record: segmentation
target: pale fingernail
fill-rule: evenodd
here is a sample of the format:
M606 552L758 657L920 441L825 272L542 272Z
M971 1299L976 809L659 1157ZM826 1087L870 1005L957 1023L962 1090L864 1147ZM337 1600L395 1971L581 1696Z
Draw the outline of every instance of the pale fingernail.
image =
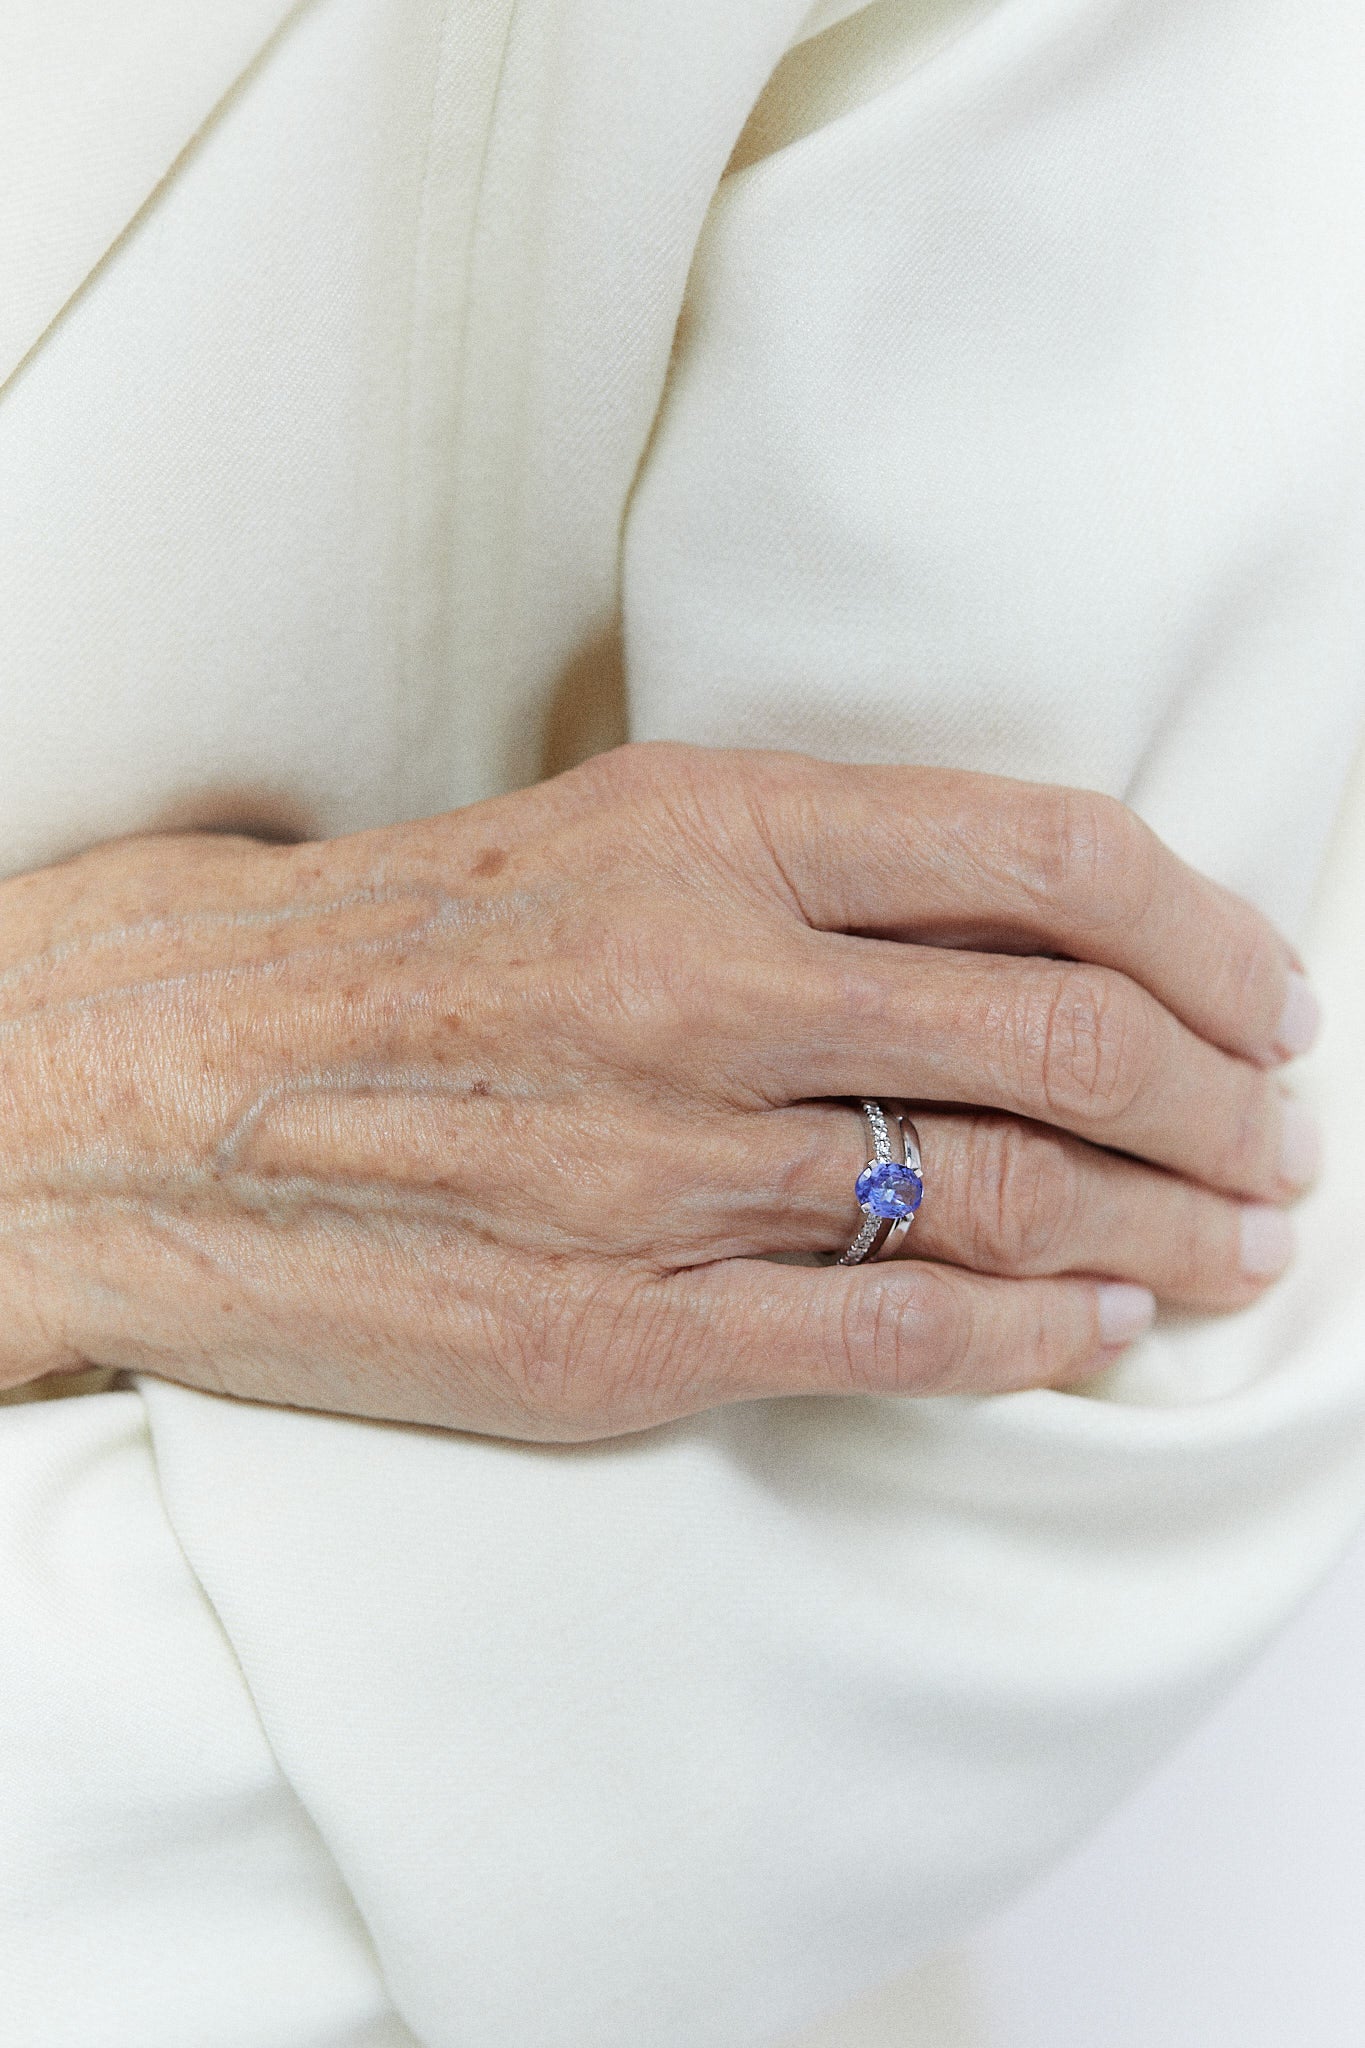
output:
M1289 1264L1295 1248L1295 1233L1289 1218L1280 1210L1269 1205L1257 1204L1243 1207L1240 1221L1240 1261L1243 1274L1253 1279L1268 1279L1280 1275Z
M1321 1006L1306 978L1298 971L1290 971L1285 1004L1275 1037L1276 1050L1286 1059L1296 1058L1308 1052L1316 1041L1320 1030L1322 1018Z
M1316 1119L1304 1105L1291 1097L1284 1099L1280 1157L1281 1172L1285 1180L1294 1187L1305 1187L1313 1181L1319 1169L1322 1153L1321 1131Z
M1098 1290L1098 1317L1101 1340L1107 1347L1127 1344L1150 1327L1156 1312L1156 1298L1148 1288L1127 1283L1103 1283Z

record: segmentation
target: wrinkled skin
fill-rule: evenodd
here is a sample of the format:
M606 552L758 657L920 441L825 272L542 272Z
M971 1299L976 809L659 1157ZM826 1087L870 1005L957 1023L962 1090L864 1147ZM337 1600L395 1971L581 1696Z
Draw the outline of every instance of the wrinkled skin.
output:
M731 1399L793 1393L989 1391L1073 1381L1097 1368L1144 1318L1133 1282L1173 1305L1214 1310L1244 1306L1267 1282L1243 1270L1243 1206L1263 1223L1312 1173L1308 1144L1279 1078L1294 956L1258 913L1182 865L1122 806L1097 796L938 770L839 768L793 756L636 746L531 790L434 819L300 847L195 835L126 840L0 887L0 1384L91 1363L145 1371L246 1397L555 1441L612 1435ZM859 1221L851 1192L868 1140L849 1099L870 1093L914 1105L929 1189L904 1257L854 1269L773 1263L755 1255L840 1250Z

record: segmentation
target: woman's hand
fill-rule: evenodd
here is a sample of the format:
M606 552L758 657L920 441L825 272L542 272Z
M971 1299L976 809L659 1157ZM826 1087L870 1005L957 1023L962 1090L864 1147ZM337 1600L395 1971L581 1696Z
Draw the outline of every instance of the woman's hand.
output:
M728 1400L783 1394L984 1392L1074 1380L1096 1369L1148 1319L1151 1298L1207 1310L1247 1304L1290 1253L1280 1210L1312 1175L1312 1136L1274 1071L1311 1033L1311 1003L1286 946L1255 911L1182 865L1121 805L1097 796L945 771L839 768L799 757L649 747L625 749L539 788L421 823L291 849L217 838L135 839L4 885L0 903L0 1381L88 1363L138 1369L246 1397L550 1440L608 1436ZM921 1131L927 1194L905 1258L847 1270L774 1264L753 1255L842 1249L859 1220L852 1192L868 1143L850 1096L908 1099Z

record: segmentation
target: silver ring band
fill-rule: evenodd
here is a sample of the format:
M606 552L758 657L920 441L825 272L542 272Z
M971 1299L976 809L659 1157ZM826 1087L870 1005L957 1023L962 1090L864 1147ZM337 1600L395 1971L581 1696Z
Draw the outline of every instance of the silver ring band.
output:
M869 1099L858 1104L871 1140L872 1155L855 1183L855 1197L864 1219L850 1245L837 1262L841 1266L854 1266L877 1258L904 1238L913 1222L923 1195L922 1163L918 1135L913 1122L901 1113ZM897 1142L893 1145L893 1128Z

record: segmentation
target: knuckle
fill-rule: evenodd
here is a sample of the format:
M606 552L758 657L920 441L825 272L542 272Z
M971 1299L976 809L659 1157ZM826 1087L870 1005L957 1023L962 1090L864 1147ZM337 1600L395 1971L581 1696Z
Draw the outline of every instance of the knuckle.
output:
M660 1291L642 1279L623 1283L619 1272L584 1266L561 1278L561 1285L543 1289L519 1332L513 1355L502 1362L528 1434L545 1441L580 1441L596 1438L652 1420L657 1408L672 1413L686 1375L686 1352L678 1343Z
M623 744L592 757L572 772L579 780L590 780L612 795L625 797L651 793L669 782L691 756L702 751L679 743L660 741L635 741Z
M594 1363L611 1388L614 1425L634 1428L643 1422L684 1413L701 1404L698 1390L701 1384L696 1347L670 1301L666 1282L656 1273L637 1271L623 1288L618 1279L602 1289L607 1311L601 1331L589 1330Z
M572 828L590 823L593 845L614 840L622 834L623 820L631 818L667 777L667 765L659 759L653 743L630 742L591 755L547 782L535 786L546 802L552 822ZM575 854L583 845L581 834L575 837Z
M839 1382L852 1392L875 1392L901 1389L905 1379L907 1349L899 1303L881 1275L871 1277L871 1284L847 1288L834 1336L832 1362Z
M1026 1097L1040 1102L1049 1118L1099 1125L1115 1124L1130 1109L1148 1078L1153 1057L1152 1030L1141 1004L1119 976L1100 970L1073 969L1042 978L1026 995L1020 1028Z
M770 757L743 751L661 742L640 743L639 756L622 766L623 792L635 810L647 805L652 820L646 857L653 866L694 883L700 874L715 882L745 874L751 868L756 845L768 847Z
M561 1399L562 1381L552 1364L551 1331L542 1334L530 1326L510 1340L501 1332L491 1346L498 1388L516 1419L515 1435L537 1441L567 1440L573 1433Z
M556 989L556 1029L578 1047L590 1068L660 1078L723 1101L761 1099L773 1072L766 1041L754 1022L771 1011L779 975L772 951L741 917L703 922L684 904L671 904L661 914L656 905L645 905L637 916L626 906L585 934L576 934L571 970Z
M498 1372L514 1404L524 1433L539 1441L574 1436L576 1411L584 1406L584 1388L578 1368L580 1303L577 1288L567 1287L525 1306L524 1313L509 1327L504 1325L489 1333Z
M969 1145L968 1215L974 1252L987 1267L1014 1274L1055 1271L1076 1235L1079 1180L1062 1138L1044 1130L1030 1130L1012 1120L996 1120L975 1126Z
M830 859L827 811L834 770L803 755L657 741L632 743L586 766L603 778L603 791L629 818L635 857L654 871L665 870L694 887L699 876L751 899L757 877L766 869L771 889L785 907L801 910L801 896L784 854L784 847L800 845L804 864ZM638 813L644 808L650 813L650 830L645 848L639 851Z
M722 750L668 741L636 741L593 756L562 779L588 795L594 810L615 814L614 825L608 830L609 858L613 866L668 866L678 847L704 849L709 822L725 813L725 792L733 780L732 755ZM595 828L600 839L603 830L600 820Z
M1074 919L1090 925L1104 926L1140 917L1150 903L1159 880L1160 849L1154 834L1122 802L1097 791L1053 786L1031 788L1021 802L1019 821L1019 871L1040 898L1065 897Z
M879 1275L869 1285L850 1287L843 1292L839 1314L829 1334L830 1365L836 1383L851 1392L872 1392L897 1384L899 1333L891 1327L887 1290Z
M1106 866L1109 828L1107 813L1110 801L1096 792L1055 785L1039 785L1021 792L1017 820L1020 853L1025 870L1043 889L1049 891L1084 883Z
M836 1340L835 1368L850 1392L933 1394L963 1385L972 1349L970 1312L960 1291L940 1269L926 1266L885 1273L869 1272L861 1284L846 1291Z

